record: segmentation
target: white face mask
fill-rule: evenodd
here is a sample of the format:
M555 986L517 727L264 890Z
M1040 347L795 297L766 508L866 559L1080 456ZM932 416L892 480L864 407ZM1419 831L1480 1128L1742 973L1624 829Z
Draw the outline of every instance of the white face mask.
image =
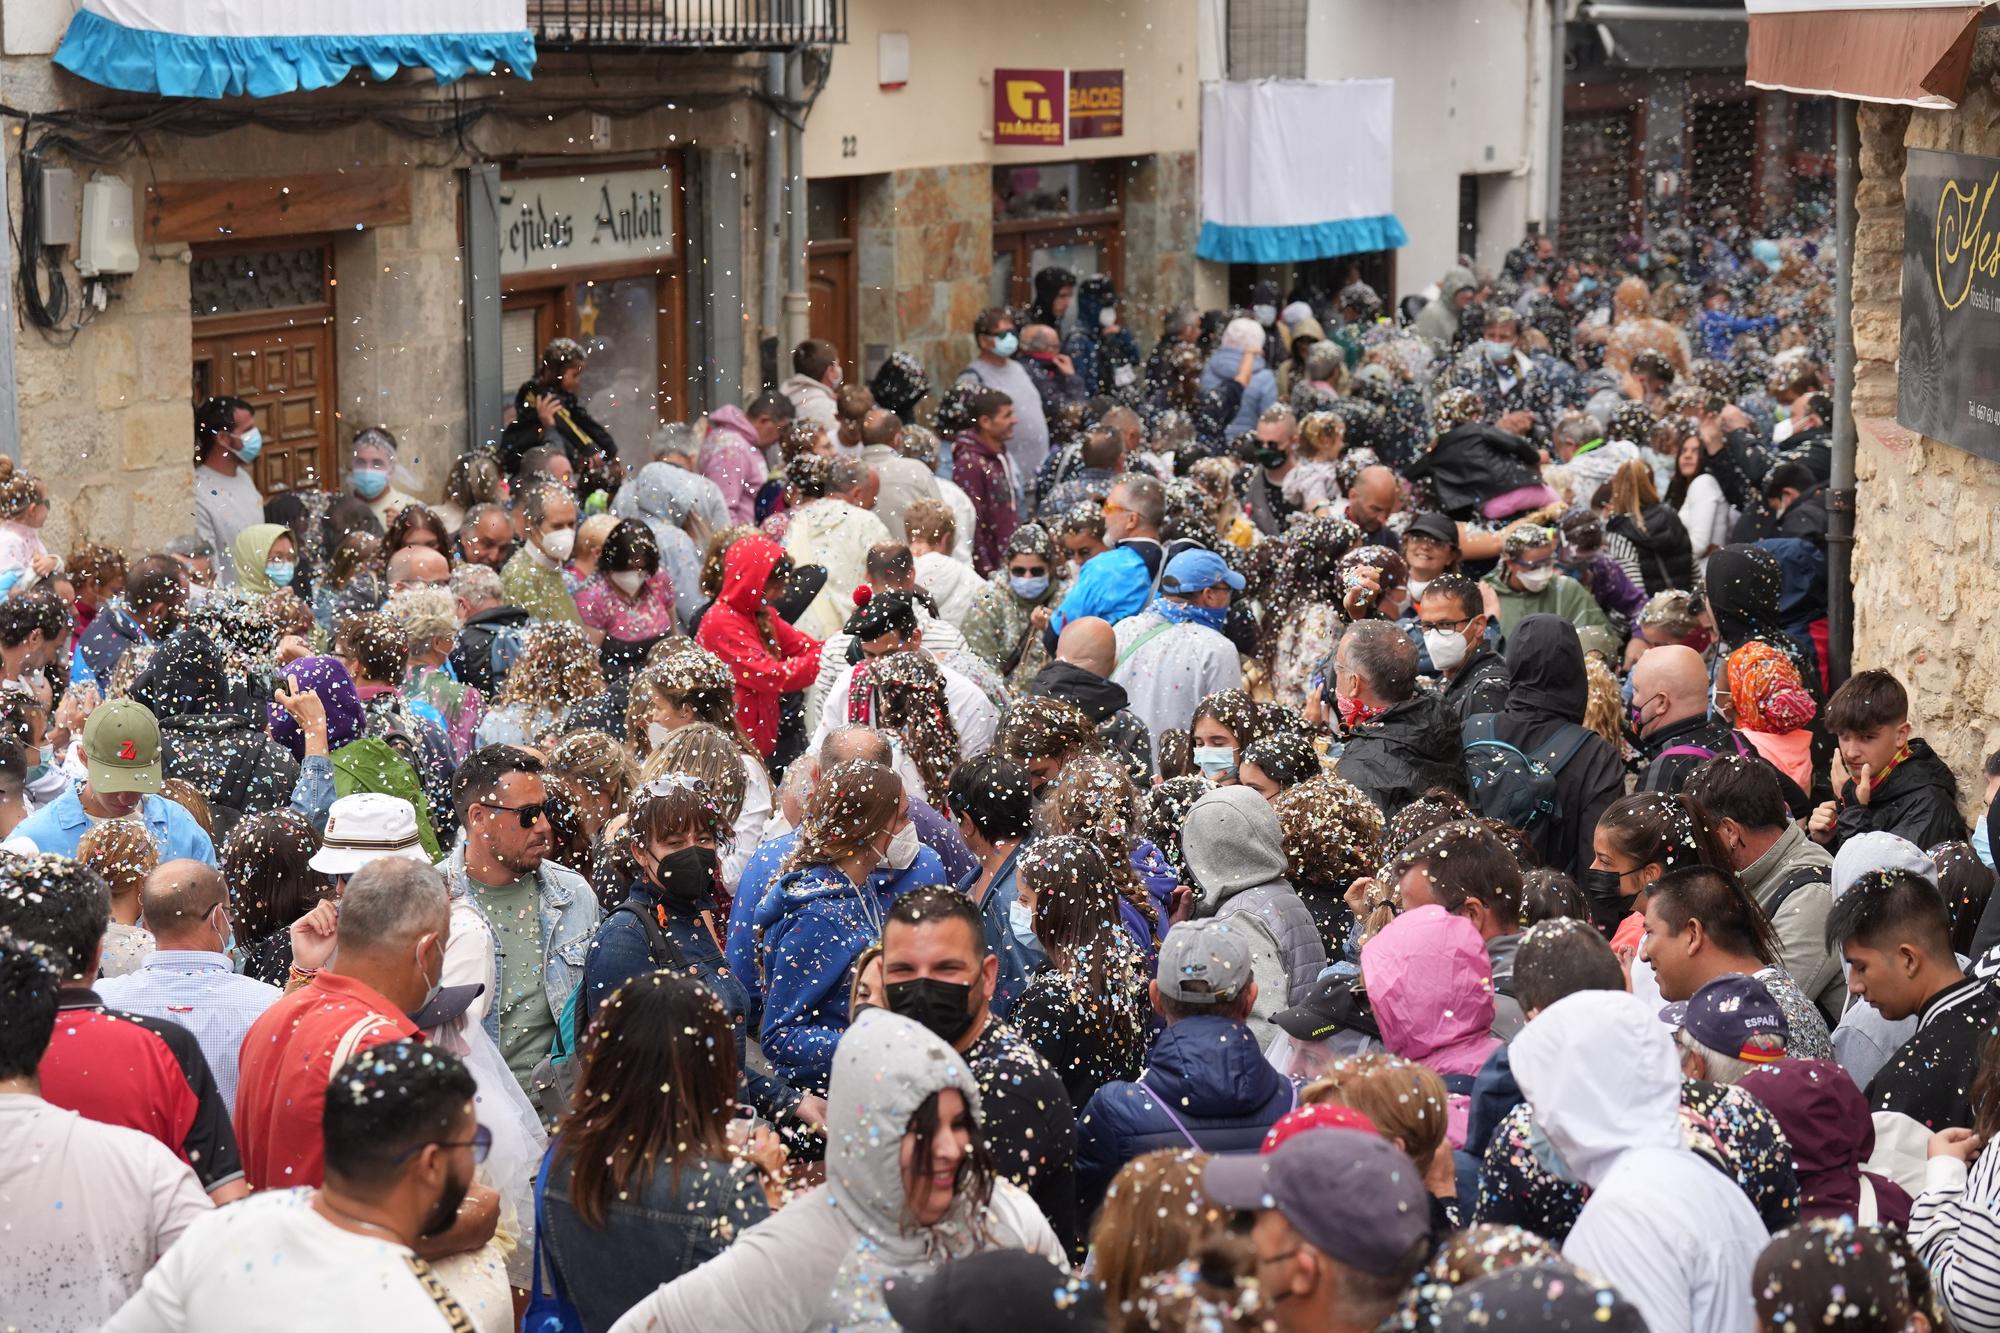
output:
M542 533L539 544L545 553L557 562L566 561L574 550L575 534L574 528Z
M646 734L651 748L658 749L672 733L671 729L663 724L656 722L650 722L646 728Z
M1425 648L1434 666L1441 671L1451 671L1462 663L1469 650L1463 634L1442 630L1428 630L1423 633Z
M1553 567L1534 570L1516 570L1515 576L1524 591L1537 592L1545 589L1553 580L1555 573Z
M1793 433L1795 429L1795 423L1789 419L1778 421L1773 430L1773 443L1781 443L1787 440Z
M615 571L609 575L610 582L628 596L636 597L645 585L648 576L644 570Z
M921 844L913 823L908 823L892 837L883 859L883 865L899 871L907 869L915 859Z

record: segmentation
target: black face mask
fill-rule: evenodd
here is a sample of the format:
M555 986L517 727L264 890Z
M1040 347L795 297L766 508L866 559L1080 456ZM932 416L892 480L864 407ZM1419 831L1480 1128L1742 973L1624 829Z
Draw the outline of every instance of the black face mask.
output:
M1615 872L1596 868L1589 868L1580 872L1577 878L1579 886L1585 894L1593 922L1607 931L1615 930L1629 910L1634 895L1626 895L1622 890L1623 877Z
M671 905L692 908L712 900L719 866L717 852L711 848L694 846L682 849L658 860L650 879L651 885L663 901Z
M921 1024L947 1043L954 1045L972 1025L974 1016L970 1008L971 985L920 977L914 980L893 982L886 986L886 997L891 1011Z
M1267 469L1274 469L1283 465L1286 460L1286 455L1282 450L1271 448L1258 448L1255 452L1255 459L1258 464Z

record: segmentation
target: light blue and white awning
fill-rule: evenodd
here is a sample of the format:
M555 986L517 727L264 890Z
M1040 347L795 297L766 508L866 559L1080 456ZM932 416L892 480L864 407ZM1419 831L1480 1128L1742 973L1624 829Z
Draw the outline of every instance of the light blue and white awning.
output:
M383 80L405 67L427 67L441 83L506 64L519 78L531 78L536 48L526 20L526 0L82 0L53 60L76 75L110 88L176 97L270 96L333 86L360 68Z
M1203 223L1196 248L1200 259L1234 263L1285 263L1402 247L1409 239L1393 210L1392 79L1323 82L1266 80L1253 82L1211 82L1203 87L1202 141Z

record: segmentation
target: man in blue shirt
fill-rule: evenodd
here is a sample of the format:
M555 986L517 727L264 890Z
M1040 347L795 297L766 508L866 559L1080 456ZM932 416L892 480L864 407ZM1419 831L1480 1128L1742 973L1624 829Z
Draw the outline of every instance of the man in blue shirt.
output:
M1112 624L1143 610L1150 600L1166 554L1160 536L1165 510L1165 488L1159 480L1143 474L1128 474L1113 487L1104 505L1106 537L1113 547L1085 563L1048 624L1046 633L1051 650L1064 625L1084 617L1098 617Z
M39 851L74 858L81 838L95 822L141 815L160 852L161 860L190 859L216 866L215 850L207 833L183 807L160 796L162 781L159 726L153 712L131 699L115 699L97 706L85 724L82 739L88 779L17 825L12 837L31 841Z

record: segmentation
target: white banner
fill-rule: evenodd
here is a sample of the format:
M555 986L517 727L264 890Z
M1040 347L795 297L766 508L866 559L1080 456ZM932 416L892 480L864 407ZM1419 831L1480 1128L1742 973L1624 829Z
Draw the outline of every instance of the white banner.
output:
M604 265L674 255L678 238L673 233L676 184L672 168L666 166L574 175L526 176L503 180L501 220L502 272L506 275Z

